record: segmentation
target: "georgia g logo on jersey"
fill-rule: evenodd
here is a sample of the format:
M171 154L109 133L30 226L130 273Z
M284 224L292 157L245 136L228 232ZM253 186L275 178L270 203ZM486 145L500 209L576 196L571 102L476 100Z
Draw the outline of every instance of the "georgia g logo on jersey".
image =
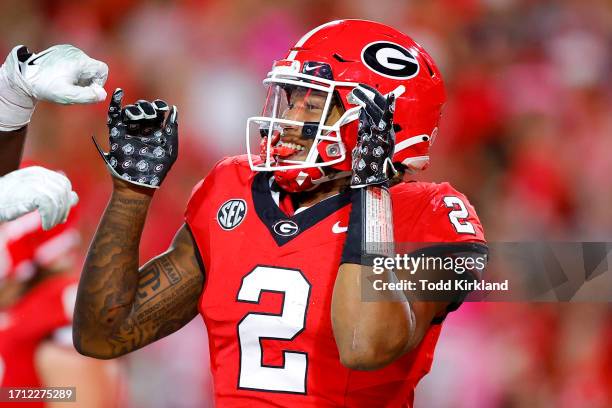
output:
M275 233L279 235L284 237L288 237L294 235L298 233L299 229L298 225L294 222L290 220L282 220L277 222L273 225L273 229Z
M222 229L227 230L231 230L237 227L245 218L247 210L246 202L241 199L230 199L221 205L218 211L217 220Z
M419 71L419 65L417 59L405 48L395 43L384 41L376 41L365 46L362 51L361 56L362 60L367 67L380 75L393 79L408 79L417 75Z

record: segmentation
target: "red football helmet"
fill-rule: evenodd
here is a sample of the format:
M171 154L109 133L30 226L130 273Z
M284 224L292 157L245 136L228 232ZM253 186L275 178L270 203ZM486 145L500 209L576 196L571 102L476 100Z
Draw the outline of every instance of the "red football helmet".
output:
M273 171L277 183L288 192L304 191L332 178L351 174L351 152L356 143L359 106L351 104L348 97L352 89L361 82L376 88L383 94L396 93L395 119L396 143L393 161L401 163L412 171L424 169L429 161L429 148L436 135L442 106L445 101L445 91L441 74L429 54L408 36L383 24L362 20L338 20L321 25L303 36L282 60L275 62L271 71L263 82L269 88L262 116L252 117L247 120L247 147L251 168L256 171ZM251 147L260 149L261 161L251 156ZM325 166L338 171L325 173Z

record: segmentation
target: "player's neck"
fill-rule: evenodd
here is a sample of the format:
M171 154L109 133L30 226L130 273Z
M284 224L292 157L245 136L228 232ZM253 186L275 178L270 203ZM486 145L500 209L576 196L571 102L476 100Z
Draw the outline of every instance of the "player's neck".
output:
M337 194L345 187L348 181L348 178L340 178L319 184L316 189L304 192L294 193L291 195L293 202L298 206L295 208L304 207L310 207L327 198Z

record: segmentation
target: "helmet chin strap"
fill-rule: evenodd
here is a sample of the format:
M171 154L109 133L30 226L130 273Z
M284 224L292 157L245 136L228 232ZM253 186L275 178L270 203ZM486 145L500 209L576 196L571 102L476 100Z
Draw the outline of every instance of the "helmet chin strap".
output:
M341 178L345 178L351 175L351 172L347 171L334 173L325 175L321 167L313 167L306 169L298 169L282 171L275 171L274 176L275 180L279 187L290 193L294 193L302 191L311 191L317 188L322 183Z

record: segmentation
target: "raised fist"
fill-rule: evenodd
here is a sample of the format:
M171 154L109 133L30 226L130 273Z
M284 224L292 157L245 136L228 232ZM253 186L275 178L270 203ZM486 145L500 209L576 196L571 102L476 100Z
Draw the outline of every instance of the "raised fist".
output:
M73 191L70 180L60 173L37 166L32 166L14 171L0 178L0 222L13 220L27 213L37 210L40 215L43 229L48 230L58 224L66 221L70 210L78 201L78 195Z
M64 104L94 103L104 100L107 95L103 87L108 75L108 66L103 62L91 58L81 50L71 45L64 44L51 47L38 53L32 53L24 46L15 46L0 69L0 130L5 131L15 130L25 126L29 122L37 101L41 100Z
M112 96L108 111L108 121L110 150L105 154L96 143L98 149L112 174L133 184L151 188L158 188L176 160L178 153L178 134L177 111L176 105L169 109L168 104L160 99L152 102L141 100L132 105L128 105L122 108L123 91L118 88Z
M395 95L392 93L385 97L377 90L367 85L360 85L352 90L349 99L352 103L360 105L357 146L352 150L352 168L351 187L356 188L387 183L389 175L395 172L392 162L395 144L395 133L393 127L393 119L395 103Z

